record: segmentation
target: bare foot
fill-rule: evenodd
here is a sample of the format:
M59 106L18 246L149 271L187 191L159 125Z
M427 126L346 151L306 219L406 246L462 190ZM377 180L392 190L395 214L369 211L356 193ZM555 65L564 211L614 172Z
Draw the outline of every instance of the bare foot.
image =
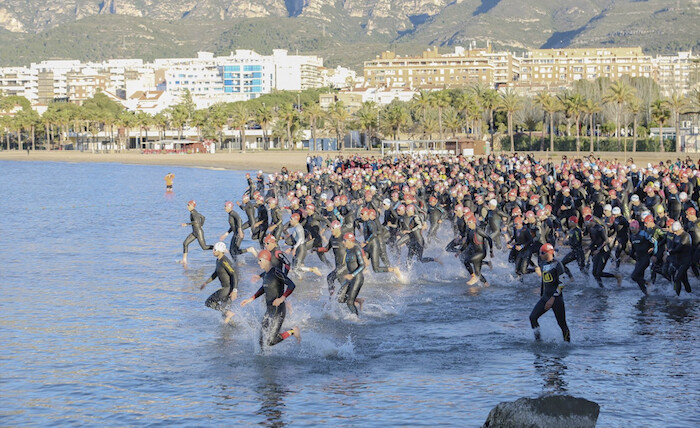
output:
M478 280L478 276L477 278L473 273L471 277L467 282L467 285L471 285L475 284Z
M357 298L355 299L355 303L358 307L358 311L359 309L361 312L365 299L363 298Z
M301 342L301 337L300 330L298 327L294 327L291 331L291 333L295 338L298 344L299 343Z
M224 322L226 324L228 324L233 317L234 315L235 314L231 311L227 311L225 315Z
M315 267L313 269L312 267L312 272L318 276L319 276L319 277L323 275L319 269L320 268Z

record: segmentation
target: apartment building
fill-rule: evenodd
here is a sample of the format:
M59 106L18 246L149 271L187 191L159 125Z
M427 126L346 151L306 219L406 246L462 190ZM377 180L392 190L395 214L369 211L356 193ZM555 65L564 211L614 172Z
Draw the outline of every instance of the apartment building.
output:
M389 51L384 52L375 59L364 63L364 78L366 86L377 87L388 87L403 86L415 89L439 89L461 87L477 84L494 85L505 85L517 79L517 72L511 54L493 56L490 47L482 49L456 47L453 53L444 55L440 54L436 46L423 52L421 56L401 56Z
M84 72L70 72L66 74L67 95L69 101L81 105L86 100L93 97L98 92L107 90L109 80L109 76L99 74L86 69Z
M556 49L538 49L527 51L520 61L520 74L519 85L526 86L530 84L535 85L549 87L567 86L580 79L593 80L603 77L616 80L623 76L638 77L653 77L652 62L651 56L645 55L640 47L632 48L578 48Z
M678 52L676 55L658 56L652 59L654 72L653 77L660 85L665 96L669 96L675 92L684 93L690 91L694 86L700 82L700 58L692 56L692 52Z

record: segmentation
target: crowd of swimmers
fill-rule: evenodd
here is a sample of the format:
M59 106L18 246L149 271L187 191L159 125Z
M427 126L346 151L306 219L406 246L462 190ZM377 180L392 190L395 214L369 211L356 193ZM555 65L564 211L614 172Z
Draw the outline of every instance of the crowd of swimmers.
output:
M295 280L307 273L324 275L318 267L306 266L308 256L314 253L326 270L328 293L358 317L364 300L359 296L367 268L404 280L403 274L415 263L449 263L423 255L426 247L435 246L454 254L469 274L469 286L490 286L481 267L495 257L494 250L513 264L513 276L521 281L533 272L540 277L540 297L529 317L536 339L540 337L538 319L551 308L566 342L570 340L563 295L565 277L574 278L569 265L574 261L582 275L592 275L599 287L606 287L605 280L621 286L620 263L634 264L631 278L645 296L660 278L666 279L676 294L691 292L688 271L699 277L700 245L700 226L697 215L700 192L700 169L691 159L662 162L639 167L631 159L607 161L591 157L555 162L517 154L475 158L435 156L414 157L410 156L337 158L324 168L315 167L306 172L246 175L247 187L241 201L224 203L230 226L215 245L208 245L203 235L204 217L196 209L196 201L188 201L191 230L184 242L182 263L187 263L188 246L196 240L203 250L212 250L217 260L214 272L201 287L218 278L222 287L206 300L206 306L221 311L227 323L232 317L231 302L236 299L238 286L237 259L247 252L254 255L262 272L253 279L263 283L255 294L241 302L241 307L264 295L266 306L260 344L271 346L291 336L301 339L298 327L281 332L286 312L285 301L295 289ZM450 242L439 242L439 230L447 227ZM246 231L255 245L245 249L241 247ZM401 268L391 260L403 261Z

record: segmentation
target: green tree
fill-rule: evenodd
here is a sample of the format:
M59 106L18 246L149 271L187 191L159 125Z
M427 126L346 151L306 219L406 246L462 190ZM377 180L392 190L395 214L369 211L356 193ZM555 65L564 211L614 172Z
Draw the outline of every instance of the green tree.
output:
M661 98L656 100L652 103L651 117L653 121L655 121L659 126L659 146L661 152L665 152L663 137L663 127L666 122L670 119L671 113L667 106L667 101Z
M338 151L342 150L344 141L344 136L347 123L350 118L350 115L342 101L338 101L331 106L329 113L329 118L332 125L335 130L338 143Z
M477 85L472 89L476 95L483 110L487 114L489 126L489 131L491 135L491 146L493 149L494 141L494 135L496 131L494 124L494 112L498 104L499 98L498 92L495 90L481 85Z
M396 140L398 135L400 135L402 126L403 127L411 124L411 117L409 113L402 103L394 101L388 105L386 113L386 125L393 136L393 139Z
M284 123L286 127L286 140L285 149L290 149L294 150L292 142L293 135L292 134L292 129L296 121L298 121L298 113L291 103L282 104L278 111L278 119Z
M451 103L451 99L448 90L443 90L441 91L433 92L431 98L431 105L435 108L437 108L438 114L437 116L440 135L440 139L444 141L443 116L443 112L445 108L449 107Z
M612 83L608 88L603 97L603 103L616 104L616 132L618 143L618 151L621 147L621 135L620 124L623 105L628 102L635 94L636 90L630 86L623 80L619 80Z
M246 137L246 128L247 124L251 119L251 115L245 103L243 102L238 102L231 105L230 115L230 119L231 123L234 128L238 129L241 143L241 151L245 154L247 146Z
M676 152L681 152L680 139L680 116L688 111L691 104L688 98L675 91L667 101L667 106L671 111L673 120L675 127L675 148Z
M318 121L323 119L325 112L316 101L312 103L304 106L303 115L304 119L307 121L310 127L311 134L311 138L312 142L309 142L309 150L311 150L312 143L315 151L316 147L316 133Z
M602 111L602 107L597 101L592 98L586 98L585 102L581 108L581 111L588 116L589 124L589 135L590 139L589 146L589 151L592 152L594 151L594 121L595 115Z
M376 103L368 101L362 104L361 108L356 111L355 115L358 125L365 135L365 140L368 148L371 148L371 141L373 134L373 130L377 128L378 125L379 113Z
M452 108L447 108L443 113L443 122L445 126L452 134L452 138L455 138L457 133L462 127L462 121L459 115L456 110Z
M535 99L537 104L539 104L542 108L549 116L548 124L549 128L550 146L550 151L554 151L554 114L558 112L562 108L560 103L558 99L550 94L546 92L540 92Z
M269 141L268 134L270 125L273 121L274 117L272 109L264 104L261 104L254 112L254 117L255 121L259 124L262 130L263 134L263 145L265 150L269 150ZM315 127L312 131L312 134L315 133Z
M642 100L634 95L628 102L626 107L628 111L632 114L633 118L633 152L636 152L637 148L638 126L638 121L639 115L643 110Z
M498 103L496 106L497 110L506 112L508 133L510 140L510 151L514 152L513 118L514 113L522 108L522 98L511 89L507 89L505 92L501 93Z

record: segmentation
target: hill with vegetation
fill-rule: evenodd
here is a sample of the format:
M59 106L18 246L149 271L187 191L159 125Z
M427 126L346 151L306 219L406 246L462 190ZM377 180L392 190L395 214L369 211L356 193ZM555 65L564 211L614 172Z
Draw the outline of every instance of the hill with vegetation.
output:
M112 58L137 57L148 60L158 57L191 56L202 49L225 55L238 47L268 53L274 48L285 48L295 52L322 55L330 66L342 64L361 69L362 62L387 49L403 53L419 53L427 46L466 45L474 40L482 46L488 41L498 48L520 51L529 48L544 48L602 46L641 46L647 52L653 54L700 48L700 0L352 0L270 0L246 1L206 0L177 2L170 0L3 0L0 4L0 65L22 65L46 59L63 59L98 60Z

